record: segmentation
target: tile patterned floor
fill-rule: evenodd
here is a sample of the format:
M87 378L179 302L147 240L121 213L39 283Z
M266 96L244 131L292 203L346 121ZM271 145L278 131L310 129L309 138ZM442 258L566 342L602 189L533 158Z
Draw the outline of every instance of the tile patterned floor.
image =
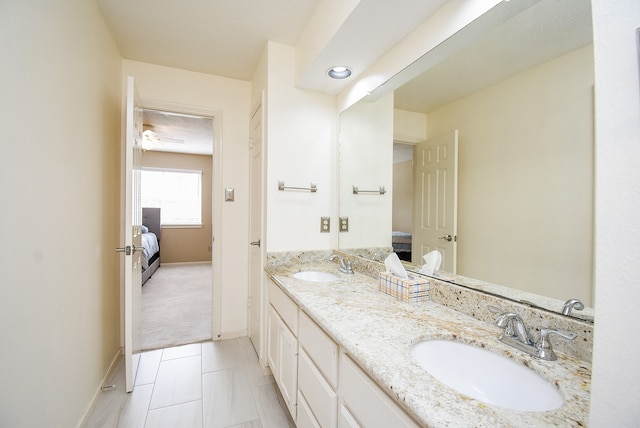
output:
M128 395L124 390L124 367L121 361L109 384L116 384L116 389L102 392L86 426L88 428L177 428L245 428L291 428L295 426L289 417L280 399L272 376L263 375L255 352L248 338L239 338L221 341L200 343L146 352L140 355L134 391Z

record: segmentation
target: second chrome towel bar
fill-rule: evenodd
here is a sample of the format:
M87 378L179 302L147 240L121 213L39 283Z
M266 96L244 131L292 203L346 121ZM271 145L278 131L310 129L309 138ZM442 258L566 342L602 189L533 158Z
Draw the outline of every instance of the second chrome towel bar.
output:
M383 195L386 193L385 186L380 185L378 190L359 190L357 185L353 185L353 194L368 193L373 193Z

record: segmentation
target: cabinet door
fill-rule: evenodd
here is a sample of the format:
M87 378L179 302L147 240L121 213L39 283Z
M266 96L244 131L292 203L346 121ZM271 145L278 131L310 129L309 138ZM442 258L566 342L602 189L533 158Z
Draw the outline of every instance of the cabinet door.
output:
M277 356L278 346L278 339L279 317L277 313L273 307L270 304L268 308L267 331L267 360L275 379L278 379L278 360Z
M294 420L296 419L297 389L297 381L298 369L297 365L298 347L298 342L296 337L291 332L283 321L279 318L278 339L278 373L279 385L284 399Z

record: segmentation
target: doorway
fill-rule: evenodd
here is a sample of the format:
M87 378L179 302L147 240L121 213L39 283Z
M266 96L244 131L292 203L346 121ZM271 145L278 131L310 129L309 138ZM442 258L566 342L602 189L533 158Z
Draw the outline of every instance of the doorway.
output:
M214 272L216 264L213 240L216 221L213 191L216 180L216 112L182 106L143 103L143 146L142 165L143 185L141 196L143 207L160 207L162 220L162 235L159 241L160 253L160 266L142 287L140 343L135 348L145 350L181 345L215 338L216 314L219 318L219 300L214 298L216 286ZM156 185L145 186L145 171L148 182ZM158 179L163 183L158 186ZM192 201L197 198L197 205Z
M411 239L413 227L413 189L414 183L413 176L414 172L413 163L414 144L394 141L393 148L393 173L392 212L392 246L394 251L400 259L410 262L412 261L412 256Z

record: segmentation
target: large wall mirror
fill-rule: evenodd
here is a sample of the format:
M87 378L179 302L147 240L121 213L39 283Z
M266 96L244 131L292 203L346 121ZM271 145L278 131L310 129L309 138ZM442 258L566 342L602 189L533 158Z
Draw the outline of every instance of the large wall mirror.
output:
M594 71L590 0L521 0L501 3L340 115L339 216L349 218L349 231L339 233L339 249L367 257L394 248L416 272L422 266L424 254L436 248L445 255L442 270L436 276L559 312L568 299L579 299L587 308L573 311L575 317L589 319L593 312L593 238L594 124L593 99ZM420 166L439 157L455 157L456 169L449 168L431 175L431 185L421 190L425 179ZM454 184L455 203L433 207L435 194L442 194L444 183ZM419 229L426 224L437 230L439 240L423 243ZM433 144L433 151L422 151L423 144ZM451 145L440 151L442 137Z

